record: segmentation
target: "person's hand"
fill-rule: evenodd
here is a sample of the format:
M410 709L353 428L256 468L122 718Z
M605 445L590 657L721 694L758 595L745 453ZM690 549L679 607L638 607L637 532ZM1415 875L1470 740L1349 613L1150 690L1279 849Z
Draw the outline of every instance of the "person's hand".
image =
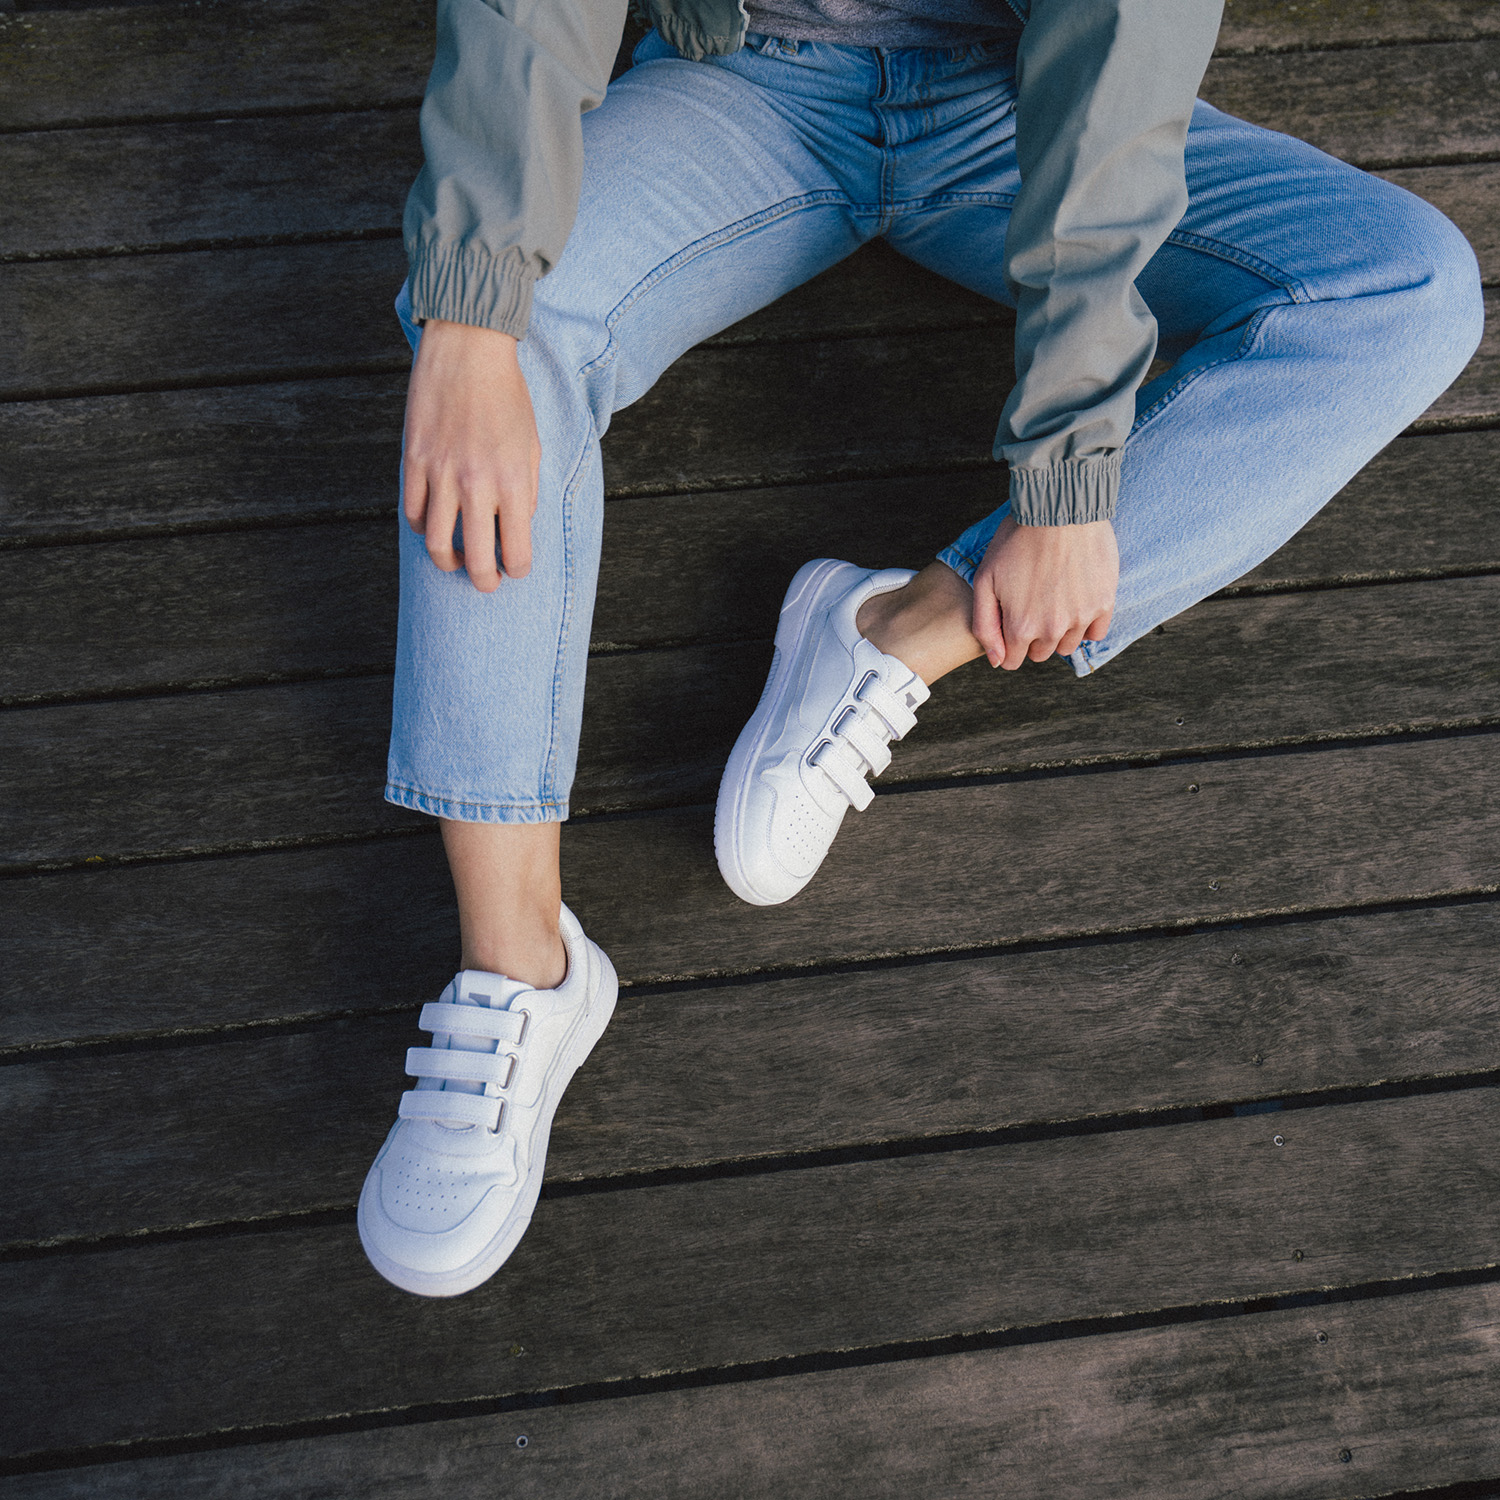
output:
M1017 670L1027 658L1040 662L1055 652L1066 656L1077 650L1083 640L1102 640L1106 636L1115 602L1119 571L1118 550L1112 525L1108 520L1050 527L1019 526L1008 516L1000 525L973 580L973 633L992 665Z
M496 526L505 576L523 578L531 567L531 522L537 502L540 449L534 414L513 337L489 329L431 319L426 323L411 377L406 411L403 470L404 514L415 532L425 533L428 552L437 567L450 572L466 566L472 584L482 592L494 592L501 580L495 553ZM462 513L464 550L454 548L455 522Z

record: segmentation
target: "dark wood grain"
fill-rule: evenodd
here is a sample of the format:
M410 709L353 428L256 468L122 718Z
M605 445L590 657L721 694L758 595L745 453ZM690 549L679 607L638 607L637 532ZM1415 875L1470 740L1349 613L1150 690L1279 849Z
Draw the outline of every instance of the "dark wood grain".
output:
M563 837L565 896L629 984L822 964L1250 918L1500 889L1493 737L1465 737L889 795L843 830L816 882L786 907L753 909L731 897L714 868L708 808L568 826ZM273 1017L336 1015L381 1005L405 1007L452 972L455 935L446 871L434 836L368 844L28 877L7 882L1 916L17 1041L250 1024ZM920 887L894 898L892 870L926 871Z
M562 1182L1025 1125L1427 1079L1500 1068L1500 990L1493 978L1500 905L1487 903L805 977L623 997L609 1030L565 1097L551 1135L547 1177ZM353 1206L365 1171L393 1118L405 1047L420 1044L415 1006L443 982L436 974L426 990L410 989L405 1013L345 1020L290 1034L205 1036L201 1045L14 1062L0 1070L0 1127L7 1142L6 1240L12 1247ZM109 1025L108 1009L77 1002L51 1024ZM369 1005L401 998L391 982L349 999Z
M1220 53L1282 51L1397 44L1405 42L1470 39L1500 35L1500 13L1486 0L1372 0L1254 0L1226 0L1217 48Z
M0 703L390 669L394 643L397 521L393 518L0 552ZM994 502L999 475L981 468L970 473L613 501L606 510L606 537L593 630L595 650L767 637L786 581L803 561L818 555L858 558L872 565L921 566ZM1397 441L1374 461L1310 525L1229 591L1237 593L1500 570L1500 509L1492 500L1492 476L1500 467L1500 432L1480 431ZM1413 496L1432 498L1414 525ZM1027 672L1022 696L1036 686Z
M333 370L401 371L409 361L409 350L391 306L406 274L406 256L398 240L225 250L13 265L0 268L0 280L25 336L0 346L0 394L14 399L49 393L97 393L185 384L212 385Z
M1203 98L1232 114L1308 141L1331 154L1365 167L1387 167L1470 160L1500 152L1500 98L1494 84L1500 65L1500 36L1485 39L1409 47L1381 47L1296 53L1274 57L1228 57L1212 61L1202 87Z
M396 232L408 189L422 162L416 111L379 111L0 135L0 174L9 185L14 204L0 228L0 256L15 258L275 236Z
M975 662L941 685L881 784L1167 758L1176 755L1500 722L1500 666L1453 652L1452 642L1481 637L1500 608L1500 577L1284 595L1214 603L1181 617L1082 684L1060 660L1016 678ZM390 719L390 679L385 676L32 709L0 720L0 745L13 795L0 820L0 868L337 837L410 826L416 816L381 802ZM592 662L573 811L578 814L711 802L733 741L755 706L770 659L764 644L610 654Z
M1485 1088L1431 1096L589 1195L544 1204L516 1255L483 1291L436 1305L382 1285L364 1261L351 1225L162 1244L0 1266L0 1293L11 1356L3 1372L7 1453L205 1432L739 1363L1215 1301L1235 1301L1493 1263L1500 1255L1500 1227L1492 1210L1500 1166L1472 1143L1500 1127L1500 1093Z
M6 86L0 126L11 130L121 120L153 121L187 116L210 119L251 113L358 107L418 101L431 63L434 30L432 10L400 0L306 6L296 0L211 0L207 2L36 11L0 17L0 78Z
M1463 1483L1474 1500L1494 1500L1485 1482L1500 1465L1494 1414L1500 1395L1492 1344L1500 1297L1491 1285L1028 1345L339 1435L331 1435L30 1476L6 1487L19 1500L173 1500L184 1494L279 1500L357 1490L391 1500L419 1500L498 1489L513 1500L698 1500L707 1494L773 1500L800 1492L828 1500L934 1500L960 1493L983 1500L1135 1500L1193 1500L1226 1492L1247 1500L1335 1500Z

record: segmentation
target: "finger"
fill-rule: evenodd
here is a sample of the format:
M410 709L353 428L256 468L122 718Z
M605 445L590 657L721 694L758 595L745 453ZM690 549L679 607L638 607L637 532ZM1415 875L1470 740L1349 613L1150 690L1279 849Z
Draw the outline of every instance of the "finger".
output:
M1001 665L1008 671L1014 671L1020 668L1028 657L1035 635L1034 629L1024 622L1005 620L1007 648Z
M1085 638L1091 641L1101 641L1106 638L1112 619L1113 608L1105 611L1095 618L1085 633Z
M464 508L464 531L465 543L463 557L471 583L481 593L491 593L500 587L501 577L496 558L496 502L471 495Z
M1058 655L1066 657L1071 656L1079 647L1084 639L1085 627L1081 625L1074 625L1063 637L1056 647Z
M420 534L424 530L428 498L428 489L425 470L418 466L414 460L404 458L402 468L402 495L403 513L412 530Z
M428 553L435 565L445 572L457 571L463 564L463 554L454 546L454 533L459 511L459 499L457 489L451 480L445 482L440 479L435 484L430 482L424 521L425 536Z
M991 666L999 666L1005 654L1006 645L1001 626L999 602L993 590L981 575L975 578L973 587L972 632L976 640L982 647Z
M534 477L519 487L513 487L502 495L499 506L500 548L506 576L517 579L528 576L532 564L531 524L536 502L536 483Z
M1050 631L1048 634L1034 638L1031 643L1027 653L1028 658L1035 662L1043 662L1051 656L1057 643L1057 638Z

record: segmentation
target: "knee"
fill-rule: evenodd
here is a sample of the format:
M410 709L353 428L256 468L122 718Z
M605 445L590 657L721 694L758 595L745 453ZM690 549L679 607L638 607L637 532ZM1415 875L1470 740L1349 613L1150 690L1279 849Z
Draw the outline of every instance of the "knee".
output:
M1408 194L1392 251L1399 269L1397 294L1413 345L1426 350L1433 361L1447 370L1449 380L1456 378L1478 347L1483 333L1485 310L1479 269L1473 250L1460 230L1434 207Z

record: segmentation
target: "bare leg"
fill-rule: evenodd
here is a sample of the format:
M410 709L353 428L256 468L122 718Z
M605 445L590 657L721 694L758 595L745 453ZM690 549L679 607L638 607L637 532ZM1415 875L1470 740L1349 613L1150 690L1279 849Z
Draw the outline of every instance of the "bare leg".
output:
M459 906L463 967L504 975L543 990L556 987L566 977L567 957L560 933L560 823L500 824L439 820Z
M894 656L929 684L985 652L972 633L973 592L969 585L945 564L934 562L926 567L905 587L868 598L861 607L856 621L860 632L884 653Z

